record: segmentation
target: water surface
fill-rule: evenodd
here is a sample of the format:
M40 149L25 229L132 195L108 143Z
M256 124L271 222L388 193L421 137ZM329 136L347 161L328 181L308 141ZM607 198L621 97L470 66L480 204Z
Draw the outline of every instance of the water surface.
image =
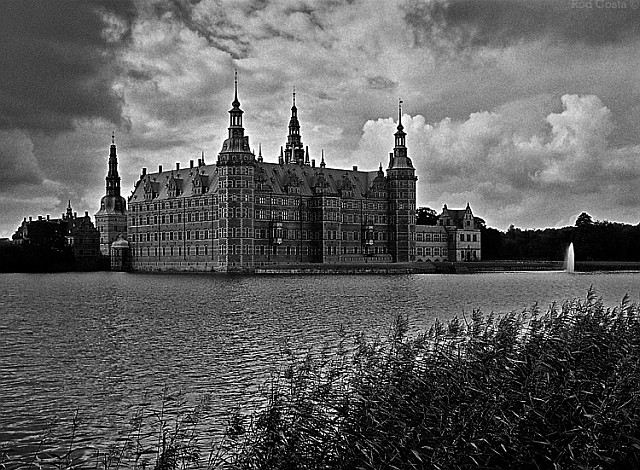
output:
M397 313L408 314L413 331L428 328L436 318L444 320L476 310L503 312L528 308L537 302L544 311L552 302L585 297L591 285L610 307L618 304L626 293L636 302L640 292L640 273L567 274L562 272L515 272L466 275L393 275L243 276L188 274L65 273L61 274L0 274L0 440L26 454L37 449L52 420L58 417L62 431L67 429L77 409L82 426L76 439L90 447L97 440L115 440L142 405L158 411L164 393L193 404L204 394L210 394L213 419L221 426L230 408L251 398L283 361L282 348L300 351L337 343L340 328L351 338L358 333L385 334ZM53 451L56 447L55 439L49 439L43 448Z

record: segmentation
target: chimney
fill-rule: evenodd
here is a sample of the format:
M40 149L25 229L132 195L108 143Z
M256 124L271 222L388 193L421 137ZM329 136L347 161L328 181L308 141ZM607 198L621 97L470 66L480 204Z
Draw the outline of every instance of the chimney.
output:
M32 218L33 217L29 216L29 222L32 222Z
M38 216L38 220L41 221L42 221L42 216Z
M159 165L158 170L159 173L162 173L162 165Z
M194 160L190 160L190 168L193 168L194 166Z
M48 213L46 216L46 220L49 221L50 220L50 216Z
M201 161L200 157L197 161L198 162L198 166L199 168L202 164L201 165Z
M311 162L311 166L313 167L317 166L315 164L315 159L312 159Z
M142 176L145 176L147 172L147 168L145 167L143 167L142 170Z
M85 211L85 218L89 217L88 211Z
M74 219L78 218L77 217L77 212L74 212Z
M180 170L180 163L178 162L176 162L176 171Z
M358 171L358 169L357 165L354 165L353 167L353 171Z

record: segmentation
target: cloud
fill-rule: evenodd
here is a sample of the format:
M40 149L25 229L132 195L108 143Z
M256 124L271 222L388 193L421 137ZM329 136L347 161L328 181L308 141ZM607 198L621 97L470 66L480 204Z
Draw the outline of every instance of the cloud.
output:
M383 76L378 75L378 76L368 78L367 81L370 88L382 90L393 90L397 87L398 83L391 80Z
M42 172L34 156L33 150L34 146L31 140L24 132L16 130L0 130L0 168L2 168L2 172L0 172L0 193L19 185L24 184L36 184L41 183L44 179Z
M449 0L408 0L404 6L406 23L412 28L416 44L430 45L459 51L464 49L484 47L495 48L507 47L522 41L545 40L596 45L621 43L640 36L640 10L632 8L630 2L595 0Z
M112 88L117 72L117 53L129 39L130 26L135 16L135 11L130 1L103 0L92 2L81 1L45 2L11 0L0 3L0 42L4 51L0 56L0 128L9 129L38 130L53 132L72 129L77 118L102 118L114 123L120 123L122 101Z
M419 178L418 203L439 209L444 202L453 208L470 202L477 215L484 217L489 224L503 228L512 223L526 227L543 226L583 210L609 214L610 220L616 213L623 217L630 217L640 201L636 188L640 180L640 146L612 147L608 139L615 127L610 111L596 95L564 95L561 100L562 111L541 116L540 109L525 101L512 103L491 112L472 113L466 120L445 119L433 125L427 124L422 116L403 116L409 150ZM356 157L364 161L385 146L396 125L390 118L366 122Z

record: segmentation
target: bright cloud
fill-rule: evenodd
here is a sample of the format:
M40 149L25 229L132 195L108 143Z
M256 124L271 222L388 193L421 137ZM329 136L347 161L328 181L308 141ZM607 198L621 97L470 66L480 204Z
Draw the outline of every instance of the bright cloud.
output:
M470 202L477 213L486 218L489 224L504 228L512 223L522 227L540 227L551 221L563 220L563 215L588 210L605 215L614 206L627 213L634 211L640 201L635 189L640 181L640 146L613 148L607 138L615 127L610 111L596 96L563 95L561 112L547 114L545 132L532 133L532 128L539 129L539 123L525 119L514 124L507 111L473 113L463 122L447 118L433 125L427 124L422 116L403 115L408 147L419 177L419 203L439 209L443 203L458 207ZM396 125L391 118L366 122L357 154L361 161L369 158L387 145Z

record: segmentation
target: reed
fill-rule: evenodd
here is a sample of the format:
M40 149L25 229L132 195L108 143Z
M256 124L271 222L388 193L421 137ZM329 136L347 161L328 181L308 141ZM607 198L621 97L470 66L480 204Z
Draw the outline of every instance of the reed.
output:
M228 463L234 469L401 469L424 468L449 469L494 468L640 468L640 309L625 298L617 308L609 309L590 291L586 299L554 305L544 314L535 307L527 311L498 316L474 312L471 318L455 319L445 324L438 322L426 333L409 337L407 318L398 317L387 338L367 340L359 336L353 353L340 352L330 359L307 357L287 369L269 390L268 405L240 427L246 431L237 438L238 448Z

